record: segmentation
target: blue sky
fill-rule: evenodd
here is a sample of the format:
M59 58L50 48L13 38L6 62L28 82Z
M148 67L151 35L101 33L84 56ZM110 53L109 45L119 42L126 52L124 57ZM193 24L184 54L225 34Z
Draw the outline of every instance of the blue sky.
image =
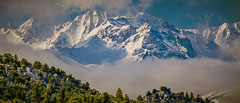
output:
M223 24L225 22L240 22L240 0L155 0L153 4L147 9L147 12L154 16L159 17L166 20L170 23L175 25L176 27L183 28L197 28L200 26L215 26Z
M67 11L65 11L73 8L90 9L98 7L109 9L115 8L116 9L136 9L140 11L144 11L152 15L163 19L174 25L179 28L191 28L208 27L220 25L226 22L240 22L240 0L0 0L0 27L4 26L9 22L13 22L14 24L18 24L23 21L30 17L34 17L39 19L44 19L44 21L54 21L68 18L71 13Z

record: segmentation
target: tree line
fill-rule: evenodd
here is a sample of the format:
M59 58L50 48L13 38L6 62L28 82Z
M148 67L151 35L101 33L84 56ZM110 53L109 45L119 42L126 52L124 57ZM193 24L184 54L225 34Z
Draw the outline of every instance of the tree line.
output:
M12 55L9 53L4 53L2 56L0 53L0 103L61 103L120 103L211 103L208 99L203 100L199 95L194 97L193 93L189 93L191 94L181 92L179 93L175 93L171 92L170 88L165 87L163 86L158 89L154 89L151 91L147 91L146 95L144 96L139 95L136 99L130 99L127 94L123 94L121 88L118 88L115 95L112 95L106 92L100 92L95 89L91 88L88 82L84 83L59 68L53 66L49 66L48 64L37 61L31 63L24 58L20 60L17 55Z

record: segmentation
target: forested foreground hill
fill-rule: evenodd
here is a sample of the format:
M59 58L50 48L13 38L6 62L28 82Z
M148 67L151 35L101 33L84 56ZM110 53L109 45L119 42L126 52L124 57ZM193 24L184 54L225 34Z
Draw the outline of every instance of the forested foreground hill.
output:
M23 58L20 61L17 55L12 56L10 53L6 53L0 56L0 103L10 102L19 103L23 102L32 103L41 103L39 102L48 103L62 103L66 102L71 103L144 103L148 102L159 103L209 103L209 100L204 100L198 96L196 98L191 92L190 94L181 92L179 93L173 93L169 88L165 87L161 87L158 89L154 89L150 92L148 90L145 96L140 95L135 99L130 99L126 93L124 96L120 88L117 89L115 96L107 93L107 92L102 93L90 87L88 82L83 83L79 80L75 78L70 74L68 74L60 69L53 66L49 66L38 61L36 61L32 64Z

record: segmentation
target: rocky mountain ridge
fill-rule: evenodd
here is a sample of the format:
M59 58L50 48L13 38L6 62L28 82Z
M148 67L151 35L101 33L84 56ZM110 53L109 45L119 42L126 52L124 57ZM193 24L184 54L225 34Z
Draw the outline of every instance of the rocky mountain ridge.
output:
M103 11L87 11L75 17L76 18L60 25L55 26L45 31L45 29L37 27L34 18L31 18L17 28L10 24L5 27L0 29L0 34L13 35L27 44L33 46L33 48L42 49L57 50L63 55L72 58L72 59L84 64L100 64L103 62L113 62L119 60L141 61L146 58L174 58L185 59L204 56L218 58L220 54L219 48L223 46L227 48L231 48L234 40L238 40L240 37L240 23L232 23L234 24L225 23L218 27L207 28L202 30L194 29L180 29L175 27L164 20L152 16L143 12L141 12L133 16L124 16L108 17L107 13ZM46 40L40 35L50 35Z

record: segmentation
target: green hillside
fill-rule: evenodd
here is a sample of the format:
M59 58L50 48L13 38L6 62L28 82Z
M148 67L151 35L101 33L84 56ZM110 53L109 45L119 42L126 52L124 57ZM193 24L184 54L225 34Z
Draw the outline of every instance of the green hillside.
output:
M44 64L38 61L36 61L33 63L28 62L27 60L23 58L20 60L17 55L12 55L8 53L4 53L6 54L0 55L0 103L20 103L24 102L29 103L66 103L64 102L73 103L147 103L193 103L207 103L210 101L201 99L199 96L195 97L192 93L185 93L181 92L179 93L175 93L171 92L170 88L165 87L163 86L158 89L154 89L151 91L147 91L146 95L142 96L140 95L135 99L129 99L128 94L123 94L119 87L116 91L116 95L112 95L105 92L103 93L90 87L89 82L83 83L79 80L75 78L70 74L68 74L59 68L52 66L47 65L49 64Z

